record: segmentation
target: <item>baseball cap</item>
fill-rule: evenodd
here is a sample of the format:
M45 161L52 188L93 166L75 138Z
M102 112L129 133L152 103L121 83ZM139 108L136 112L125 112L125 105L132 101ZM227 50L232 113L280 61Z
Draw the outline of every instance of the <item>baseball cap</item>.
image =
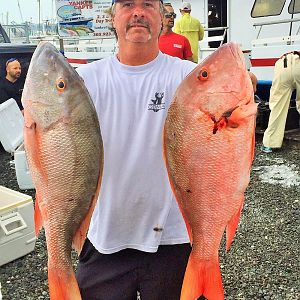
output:
M191 4L188 2L182 2L181 8L179 9L184 10L191 10Z
M117 2L119 1L117 0L112 0L112 5ZM163 3L163 0L160 0L161 3Z

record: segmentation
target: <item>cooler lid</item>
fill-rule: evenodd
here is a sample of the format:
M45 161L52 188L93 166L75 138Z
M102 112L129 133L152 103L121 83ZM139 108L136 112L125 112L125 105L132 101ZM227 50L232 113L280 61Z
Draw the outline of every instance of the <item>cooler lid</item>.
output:
M15 100L12 98L0 104L0 141L2 144L4 149L8 152L13 153L16 149L23 141L23 134L24 118Z
M32 202L32 200L31 196L12 190L7 188L3 186L0 186L0 212L1 212L18 207L18 206Z

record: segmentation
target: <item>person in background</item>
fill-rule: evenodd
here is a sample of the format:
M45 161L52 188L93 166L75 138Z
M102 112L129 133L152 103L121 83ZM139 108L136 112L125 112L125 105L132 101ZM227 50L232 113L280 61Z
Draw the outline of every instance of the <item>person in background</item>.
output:
M79 258L77 277L83 300L136 300L138 291L142 300L179 300L183 278L191 248L185 224L171 189L164 161L162 148L162 131L169 106L177 88L183 79L195 68L196 64L167 55L159 51L158 40L162 27L164 8L161 0L114 0L111 9L112 25L118 39L119 49L117 54L80 67L76 69L84 81L94 103L99 118L104 145L105 159L100 195L92 217L88 235Z
M276 61L274 69L274 76L270 92L269 107L271 111L269 117L268 126L264 133L262 151L266 153L271 153L273 148L281 148L283 141L286 121L292 93L296 89L297 93L296 104L298 112L300 113L300 52L295 51L293 52L284 54L280 59Z
M188 2L183 2L181 6L180 11L182 15L182 17L178 19L175 23L174 32L183 35L188 38L189 41L191 46L193 55L192 58L195 63L199 63L198 62L199 41L203 40L204 34L204 29L199 20L195 18L190 15L191 11L191 4Z
M6 77L2 79L0 77L0 103L2 103L11 98L15 100L19 107L22 112L23 108L21 101L21 98L24 85L24 81L20 78L21 74L21 65L17 58L11 58L10 59L6 61Z
M191 47L189 41L185 36L177 34L172 31L174 24L174 19L177 17L172 6L169 2L164 4L165 12L163 18L163 29L161 34L159 38L159 49L164 53L172 56L182 58L180 59L192 60L192 54Z

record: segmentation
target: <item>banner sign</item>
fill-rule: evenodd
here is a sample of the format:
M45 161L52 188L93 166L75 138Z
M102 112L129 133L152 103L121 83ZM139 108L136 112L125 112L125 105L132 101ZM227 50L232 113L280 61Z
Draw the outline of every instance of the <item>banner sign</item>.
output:
M105 12L111 7L111 0L94 0L78 1L56 0L56 8L58 24L58 32L59 36L64 37L72 37L76 36L89 37L114 38L114 34L111 30L111 20L110 15Z

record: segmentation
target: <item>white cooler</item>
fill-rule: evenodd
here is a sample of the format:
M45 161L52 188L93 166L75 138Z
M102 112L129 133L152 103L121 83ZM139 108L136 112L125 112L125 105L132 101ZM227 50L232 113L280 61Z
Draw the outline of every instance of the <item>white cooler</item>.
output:
M33 201L31 197L22 193L0 186L0 266L25 255L33 251L35 247L36 235L35 237L34 218L34 214Z
M18 184L20 189L24 190L27 189L34 189L34 187L30 174L25 153L23 141L23 135L24 119L22 114L15 100L13 99L9 99L0 105L0 141L7 152L13 154L16 174Z

